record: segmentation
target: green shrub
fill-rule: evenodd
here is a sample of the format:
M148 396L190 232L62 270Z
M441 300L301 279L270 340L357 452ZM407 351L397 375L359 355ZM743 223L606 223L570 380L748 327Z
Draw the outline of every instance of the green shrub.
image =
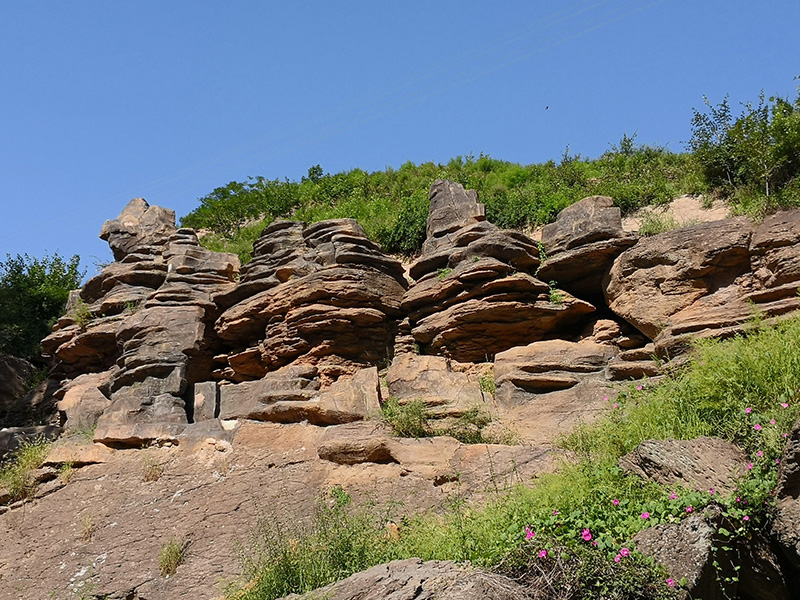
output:
M418 399L402 404L395 398L390 398L382 406L383 417L396 434L401 437L411 437L415 438L426 437L433 435L433 431L430 426L427 406L422 400Z
M157 560L159 571L162 577L167 577L175 575L178 566L184 562L186 550L188 546L187 541L174 538L161 545L158 555Z
M71 290L78 288L85 273L80 270L80 258L76 255L67 260L56 254L38 259L26 255L7 256L6 261L0 263L0 352L5 352L28 359L36 359L41 352L40 341L49 334L54 321L62 314Z
M41 438L31 442L25 442L13 453L8 457L0 470L0 487L5 488L13 500L20 500L30 497L35 490L35 484L32 473L41 466L50 451L51 443Z

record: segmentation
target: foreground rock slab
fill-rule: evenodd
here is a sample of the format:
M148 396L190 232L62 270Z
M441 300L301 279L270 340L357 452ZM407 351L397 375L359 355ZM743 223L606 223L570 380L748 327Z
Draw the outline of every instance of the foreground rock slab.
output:
M525 600L529 597L522 586L503 576L456 564L450 561L424 561L417 559L409 559L376 566L351 576L344 580L302 595L291 594L282 600L314 600L322 598L329 600L432 600L444 598L451 600Z

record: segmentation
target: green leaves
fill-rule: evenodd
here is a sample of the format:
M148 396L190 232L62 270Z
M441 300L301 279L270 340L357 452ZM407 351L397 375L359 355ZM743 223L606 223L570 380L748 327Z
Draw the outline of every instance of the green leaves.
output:
M80 258L76 255L67 260L56 254L38 259L26 255L7 256L6 262L0 262L0 351L26 358L36 358L40 351L40 342L49 332L53 321L62 313L71 290L79 287L85 272L79 269Z

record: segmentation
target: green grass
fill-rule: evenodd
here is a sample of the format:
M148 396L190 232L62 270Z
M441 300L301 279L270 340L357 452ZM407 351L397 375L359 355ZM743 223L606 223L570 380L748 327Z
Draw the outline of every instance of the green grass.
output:
M746 537L769 527L774 503L771 492L776 482L776 460L783 448L784 436L800 415L800 319L794 318L773 326L755 325L746 335L723 341L700 342L687 366L656 384L631 384L597 424L581 426L561 443L577 457L554 473L540 476L533 487L517 486L478 506L457 495L441 511L398 517L399 507L352 506L348 495L337 488L333 504L322 504L312 525L305 529L280 528L273 514L264 519L243 559L245 579L251 582L228 596L245 600L264 600L313 589L388 560L411 557L463 561L510 573L536 586L573 585L576 598L673 598L674 590L666 586L664 573L635 552L622 557L623 548L633 551L630 540L641 529L661 523L671 523L702 509L712 500L720 504L733 527L730 535ZM739 444L751 458L753 468L740 480L735 497L646 483L616 467L618 458L646 439L688 439L701 435L719 436ZM391 520L399 525L399 536L387 535L386 523ZM550 580L535 579L544 572L552 574Z
M483 433L483 428L487 426L492 420L489 414L480 407L474 407L466 411L460 416L454 419L449 419L446 425L436 426L424 401L417 399L401 404L396 398L391 398L382 405L382 415L385 421L392 429L396 435L403 437L420 438L438 436L450 436L465 444L490 443L494 441L486 438Z
M175 575L178 566L184 562L187 544L184 540L174 538L161 545L157 560L160 573L162 577L167 577Z
M0 470L0 488L5 488L13 500L21 500L29 497L35 492L35 483L32 476L33 471L41 466L50 450L51 443L42 438L31 442L25 442L7 459Z

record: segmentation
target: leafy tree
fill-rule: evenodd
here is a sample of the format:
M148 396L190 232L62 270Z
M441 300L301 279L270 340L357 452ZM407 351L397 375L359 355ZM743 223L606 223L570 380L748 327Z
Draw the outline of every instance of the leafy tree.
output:
M49 332L53 322L64 310L70 291L79 287L85 272L79 269L80 258L76 255L67 260L56 254L38 259L26 255L7 256L6 261L0 263L0 351L29 359L36 359L40 353L40 342Z

